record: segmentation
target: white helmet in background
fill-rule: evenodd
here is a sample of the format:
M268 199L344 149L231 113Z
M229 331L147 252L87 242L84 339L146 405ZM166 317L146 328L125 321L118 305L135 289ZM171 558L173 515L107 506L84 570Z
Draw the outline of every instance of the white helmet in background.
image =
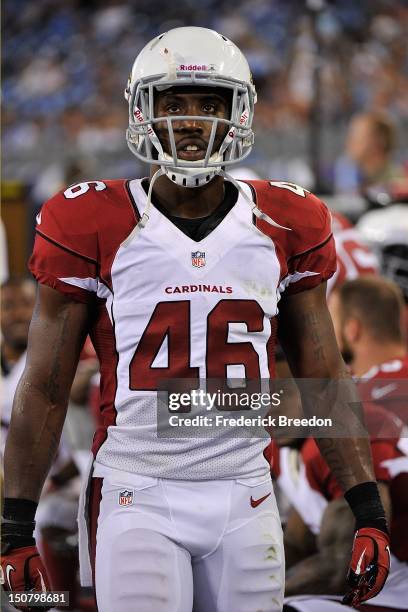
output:
M181 27L157 36L144 47L135 60L125 93L129 106L129 127L127 131L127 140L130 150L141 160L148 163L160 165L163 172L176 184L187 187L198 187L208 182L225 167L240 162L248 156L251 151L254 139L252 125L256 95L248 62L237 46L224 36L212 30L198 27ZM230 118L177 116L154 117L154 93L171 87L188 85L228 89L231 93L231 113ZM172 122L190 119L212 122L212 129L206 153L202 160L190 161L178 160ZM155 131L155 125L160 122L167 123L171 148L171 155L165 152ZM217 127L223 123L228 131L218 151L212 153Z
M408 204L395 204L382 209L370 211L363 215L358 222L356 227L367 242L378 255L381 262L382 273L399 285L404 294L406 301L408 301Z

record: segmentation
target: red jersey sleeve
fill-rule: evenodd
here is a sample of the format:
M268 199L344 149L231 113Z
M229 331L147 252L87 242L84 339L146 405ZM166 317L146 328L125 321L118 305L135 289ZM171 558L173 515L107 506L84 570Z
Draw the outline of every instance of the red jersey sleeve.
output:
M92 301L97 289L97 263L82 257L67 250L47 239L42 234L37 233L32 254L29 261L29 268L36 280L40 283L46 285L63 293L77 301L88 303Z
M90 199L95 197L89 189L83 193L79 192L77 197L66 197L77 193L69 189L57 194L45 203L37 216L36 237L33 252L29 262L29 268L38 282L45 284L81 302L87 302L92 300L96 292L97 280L98 257L96 224L92 216L95 206ZM84 182L82 185L91 185Z
M138 218L129 198L125 181L92 181L78 184L59 193L45 203L37 217L36 237L33 252L29 262L29 268L38 282L49 286L78 301L87 303L94 299L101 282L109 286L111 260L122 240L129 234Z
M263 219L257 219L256 226L273 240L281 268L280 291L292 294L314 288L331 277L336 271L336 253L332 230L332 219L330 211L322 201L306 190L294 184L274 181L252 181L251 184L258 208L282 227L275 227Z
M312 194L308 193L305 199L305 210L301 210L305 217L305 222L309 221L309 225L302 225L303 236L294 236L291 252L287 260L288 268L287 285L285 289L286 293L292 294L311 289L328 280L335 272L337 267L335 243L332 232L332 218L329 210L324 203Z

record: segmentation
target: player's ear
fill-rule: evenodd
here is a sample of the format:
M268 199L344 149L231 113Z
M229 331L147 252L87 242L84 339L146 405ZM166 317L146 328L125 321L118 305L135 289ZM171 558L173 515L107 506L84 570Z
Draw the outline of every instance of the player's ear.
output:
M363 328L362 323L359 319L354 317L351 317L345 321L343 329L343 334L348 344L352 345L360 339L362 334Z

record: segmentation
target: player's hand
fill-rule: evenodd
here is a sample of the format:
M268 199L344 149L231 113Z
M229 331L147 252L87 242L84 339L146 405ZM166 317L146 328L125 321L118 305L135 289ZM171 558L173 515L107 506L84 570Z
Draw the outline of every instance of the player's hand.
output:
M352 552L351 560L347 577L347 581L351 588L344 597L342 603L352 606L355 606L376 596L382 589L389 573L390 565L389 536L378 529L367 527L358 530L355 535Z
M14 548L7 550L1 556L1 572L0 581L5 591L26 592L46 592L51 590L47 573L36 546L27 546L19 548ZM53 606L47 607L35 608L23 604L14 606L18 609L27 611L32 610L39 612L41 610L48 610Z

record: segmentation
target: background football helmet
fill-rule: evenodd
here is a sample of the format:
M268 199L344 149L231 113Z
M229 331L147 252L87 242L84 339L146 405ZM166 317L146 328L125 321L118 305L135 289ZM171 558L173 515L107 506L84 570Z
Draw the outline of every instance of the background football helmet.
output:
M404 204L395 204L389 206L384 209L371 211L362 216L356 226L364 238L378 255L380 259L383 274L398 284L403 292L406 301L408 302L408 205Z
M247 60L235 44L222 35L212 30L198 27L181 27L157 36L144 47L135 60L124 95L129 103L129 127L127 131L127 141L130 149L141 161L160 165L163 173L176 184L187 187L198 187L208 182L226 166L240 162L250 154L254 139L252 124L256 94ZM154 117L154 93L171 87L188 85L228 89L232 95L231 113L229 118L177 116ZM203 160L189 161L178 159L173 130L173 121L181 121L185 118L212 122L211 134ZM165 152L154 128L160 122L167 122L171 150L171 155ZM225 124L227 133L217 152L212 152L217 127L221 124Z

